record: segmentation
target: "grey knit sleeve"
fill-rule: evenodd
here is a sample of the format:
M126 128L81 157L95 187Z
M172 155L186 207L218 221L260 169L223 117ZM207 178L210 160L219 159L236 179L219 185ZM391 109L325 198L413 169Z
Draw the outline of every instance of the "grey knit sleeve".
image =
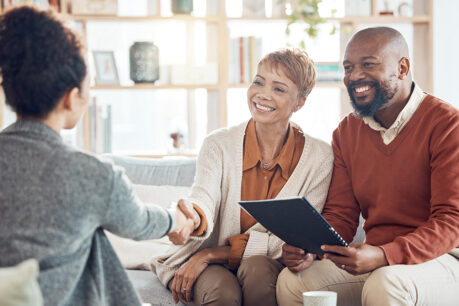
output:
M146 205L142 203L134 193L130 182L124 172L115 166L114 169L111 192L105 215L102 218L102 227L107 230L119 236L137 240L153 239L160 238L170 232L174 227L175 222L174 217L170 212L156 205Z

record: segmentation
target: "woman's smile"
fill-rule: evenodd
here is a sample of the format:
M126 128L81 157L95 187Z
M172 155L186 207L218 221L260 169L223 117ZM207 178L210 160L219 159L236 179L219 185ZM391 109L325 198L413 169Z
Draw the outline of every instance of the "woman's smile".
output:
M276 110L276 108L270 107L266 105L264 105L258 102L252 101L253 105L254 105L256 110L262 112L271 112L275 110Z

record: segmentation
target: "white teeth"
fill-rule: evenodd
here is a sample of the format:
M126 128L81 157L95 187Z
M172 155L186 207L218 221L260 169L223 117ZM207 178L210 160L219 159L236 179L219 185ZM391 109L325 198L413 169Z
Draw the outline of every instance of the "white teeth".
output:
M371 88L368 86L363 86L365 87L361 87L355 88L355 90L358 94L359 93L369 90Z
M273 111L274 109L275 108L271 108L263 106L255 102L254 103L256 107L257 108L264 111Z

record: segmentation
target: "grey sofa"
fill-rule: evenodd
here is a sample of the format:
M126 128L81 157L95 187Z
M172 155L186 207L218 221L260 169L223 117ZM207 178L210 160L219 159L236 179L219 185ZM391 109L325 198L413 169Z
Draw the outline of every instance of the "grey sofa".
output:
M194 178L196 164L196 160L191 158L183 159L155 159L127 157L116 155L106 154L104 156L125 169L127 175L134 184L151 185L191 186ZM152 305L175 305L170 291L166 289L152 272L143 270L126 270L129 276L143 301ZM363 241L364 237L363 231L360 226L354 241ZM178 305L185 305L181 303Z

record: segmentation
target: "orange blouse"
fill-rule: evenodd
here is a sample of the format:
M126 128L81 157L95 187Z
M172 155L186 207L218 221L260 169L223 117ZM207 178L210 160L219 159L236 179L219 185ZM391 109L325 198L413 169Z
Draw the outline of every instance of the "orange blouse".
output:
M258 143L255 127L255 123L252 119L247 126L244 144L243 171L241 190L241 200L245 201L252 200L274 199L281 190L293 172L300 158L303 151L305 139L304 135L301 130L291 125L289 127L286 140L278 156L269 167L268 169L264 169L260 150ZM250 234L240 234L229 238L228 242L231 246L229 265L230 269L237 269L241 260ZM241 209L240 223L241 227L241 233L243 233L258 222Z

